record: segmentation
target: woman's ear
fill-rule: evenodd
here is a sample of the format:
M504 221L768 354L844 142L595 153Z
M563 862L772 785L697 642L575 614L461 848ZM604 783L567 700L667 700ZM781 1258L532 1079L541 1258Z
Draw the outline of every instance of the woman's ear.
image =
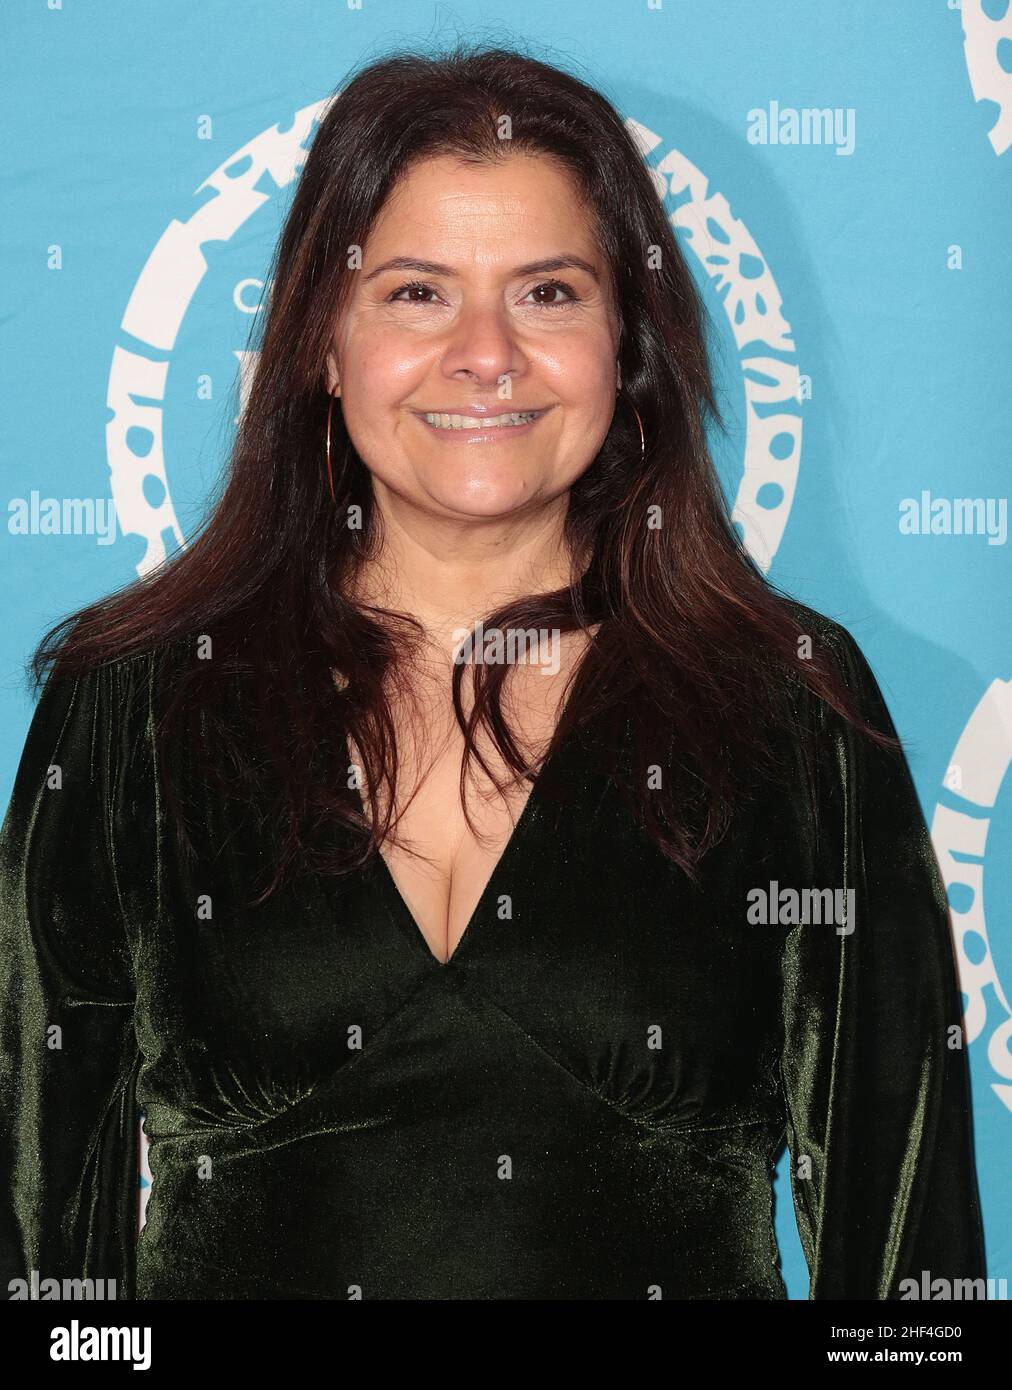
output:
M340 394L340 387L339 374L334 353L332 349L327 352L325 359L325 373L326 389L329 394Z

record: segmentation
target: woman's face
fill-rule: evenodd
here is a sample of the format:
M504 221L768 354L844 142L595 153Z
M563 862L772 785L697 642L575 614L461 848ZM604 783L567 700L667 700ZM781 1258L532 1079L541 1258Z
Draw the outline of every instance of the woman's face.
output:
M593 461L607 434L615 408L619 330L605 260L571 178L549 159L513 155L500 165L468 166L448 156L419 162L400 180L372 228L328 357L328 389L339 392L344 419L355 449L373 476L374 489L443 519L504 519L536 508L565 492ZM530 424L494 423L507 413L540 412ZM449 428L448 415L488 421L481 427Z

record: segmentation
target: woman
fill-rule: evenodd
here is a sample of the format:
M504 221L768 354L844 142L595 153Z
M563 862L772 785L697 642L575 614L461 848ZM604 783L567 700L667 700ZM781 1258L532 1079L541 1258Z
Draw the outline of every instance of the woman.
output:
M904 1278L984 1276L960 1010L944 892L908 767L872 671L846 628L774 591L743 551L729 522L704 439L714 409L699 298L641 159L608 101L572 77L514 52L484 49L376 62L342 89L317 133L277 250L257 368L223 496L196 542L162 572L58 625L35 658L56 660L29 733L3 834L4 1269L118 1280L120 1298L784 1299L771 1215L773 1166L786 1135L812 1298L897 1298ZM143 1234L135 1240L135 1105L144 1111L154 1183Z

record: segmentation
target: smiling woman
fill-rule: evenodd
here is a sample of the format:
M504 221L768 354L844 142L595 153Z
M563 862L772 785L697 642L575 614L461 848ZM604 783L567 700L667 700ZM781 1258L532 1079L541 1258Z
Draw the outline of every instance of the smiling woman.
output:
M960 1011L943 885L908 767L874 674L847 629L775 590L738 543L706 444L715 412L699 297L640 155L610 102L567 72L510 50L465 48L440 57L398 53L344 83L316 134L275 255L257 365L223 490L195 541L160 573L65 620L38 647L35 674L53 662L30 729L0 843L2 1002L0 1256L8 1277L116 1277L122 1296L150 1299L784 1299L771 1218L773 1166L786 1138L812 1298L899 1298L907 1278L979 1279L984 1271ZM135 1242L136 1105L143 1107L154 1185L143 1235ZM790 912L801 899L848 903L845 923ZM757 919L756 884L784 891Z

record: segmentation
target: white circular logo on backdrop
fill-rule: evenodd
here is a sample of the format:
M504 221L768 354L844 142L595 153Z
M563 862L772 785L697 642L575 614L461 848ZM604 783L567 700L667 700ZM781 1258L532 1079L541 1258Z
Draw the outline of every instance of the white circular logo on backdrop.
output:
M1012 145L1012 73L1003 64L1003 54L1012 42L1012 6L1007 4L1002 15L986 13L983 0L961 0L960 6L964 40L964 57L975 102L988 101L997 107L997 117L988 137L995 154L1001 157Z
M124 342L114 349L108 388L107 452L113 497L121 532L141 536L146 544L136 568L140 576L152 571L186 541L172 499L165 457L165 397L169 368L185 317L208 270L203 244L228 242L273 195L259 186L269 178L277 191L292 185L306 158L309 139L334 98L299 109L285 130L273 125L238 150L195 191L214 191L186 221L172 220L147 258L127 305L120 328L145 350ZM725 196L710 191L706 177L677 150L670 150L649 169L660 198L677 202L670 221L717 291L739 349L750 349L740 362L746 406L746 434L742 474L730 515L748 552L766 572L782 539L793 500L800 459L801 425L798 370L791 330L782 313L782 299L764 258L744 225L732 216ZM661 138L631 119L626 124L644 155L653 153ZM249 363L238 353L242 382L248 379Z
M273 195L258 187L267 175L279 191L292 183L307 157L306 141L333 98L298 110L288 127L273 126L239 149L196 190L197 196L209 188L215 191L184 223L173 218L151 252L134 287L121 323L122 330L150 350L144 354L122 343L114 349L106 404L111 412L106 434L112 493L122 533L141 535L148 544L136 568L141 576L158 567L168 555L167 534L179 547L186 544L172 501L164 451L164 399L169 366L186 313L209 267L202 248L206 242L227 242Z
M946 794L957 804L936 803L931 826L932 838L948 894L958 961L960 984L967 1001L965 1015L967 1042L972 1044L991 1024L986 1056L997 1079L991 1088L1008 1109L1012 1111L1012 1012L991 947L988 929L984 887L988 835L992 825L994 810L1012 762L1012 681L993 680L971 715L956 746L945 777Z
M738 348L750 350L740 361L746 404L746 434L742 475L730 515L749 553L764 572L768 570L782 540L793 501L800 462L801 437L800 380L791 327L782 314L782 298L767 263L745 225L733 216L725 196L710 190L707 177L676 149L669 150L650 169L660 199L678 201L670 220L717 292ZM659 136L631 119L626 124L643 155L652 153L661 142Z

